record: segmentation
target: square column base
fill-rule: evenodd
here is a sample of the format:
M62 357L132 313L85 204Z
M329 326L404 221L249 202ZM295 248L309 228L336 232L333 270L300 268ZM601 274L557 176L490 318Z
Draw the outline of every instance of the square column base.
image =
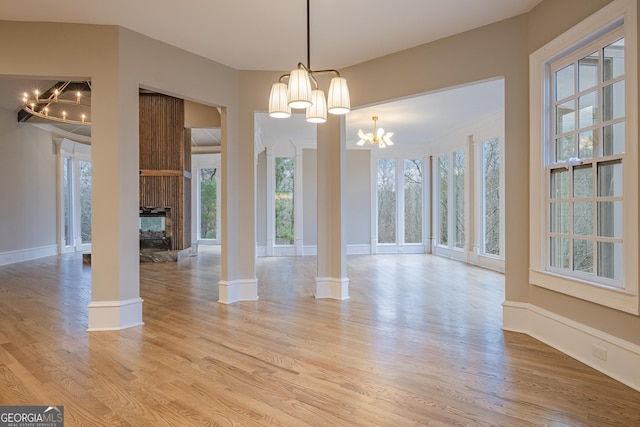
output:
M219 290L219 298L218 302L224 304L229 304L241 301L254 301L258 300L258 292L257 294L258 283L258 279L249 279L247 280L223 281L218 282Z
M349 299L348 289L349 279L345 277L346 278L319 277L316 277L316 291L315 298L319 299L322 298L327 298L341 300Z
M118 301L99 301L91 302L88 306L88 331L103 331L120 330L137 326L143 325L142 316L142 306L143 300L140 298Z

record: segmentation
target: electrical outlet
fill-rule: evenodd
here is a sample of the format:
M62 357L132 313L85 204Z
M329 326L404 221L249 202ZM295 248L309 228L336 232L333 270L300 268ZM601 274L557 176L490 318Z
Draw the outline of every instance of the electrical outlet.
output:
M602 360L605 361L607 360L607 350L604 348L594 344L593 346L592 344L592 355L597 358Z

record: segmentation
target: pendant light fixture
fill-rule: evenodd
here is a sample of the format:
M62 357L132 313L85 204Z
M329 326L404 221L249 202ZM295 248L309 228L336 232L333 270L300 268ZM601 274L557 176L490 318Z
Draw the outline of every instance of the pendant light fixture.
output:
M323 70L315 71L310 68L310 21L309 8L310 0L307 0L307 64L298 63L297 68L279 78L279 81L272 85L269 101L269 116L276 118L287 118L291 116L291 109L306 109L306 120L311 123L324 123L327 119L327 112L334 114L347 114L350 110L350 98L347 83L337 70ZM335 74L330 83L328 101L326 101L324 91L319 88L317 80L314 76L322 74Z
M385 133L384 128L377 128L377 122L378 118L377 116L373 116L374 127L373 132L364 133L361 129L358 132L358 136L360 139L357 143L358 146L362 146L366 143L373 144L378 144L379 147L382 148L393 145L393 141L391 140L391 136L393 136L393 132Z

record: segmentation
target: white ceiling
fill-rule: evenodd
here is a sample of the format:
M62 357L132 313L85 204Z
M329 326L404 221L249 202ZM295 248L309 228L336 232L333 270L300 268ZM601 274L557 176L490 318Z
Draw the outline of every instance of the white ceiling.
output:
M306 62L306 2L302 0L148 0L120 0L98 1L63 0L46 2L39 0L22 0L0 9L0 20L65 22L119 25L208 58L236 69L259 70L289 70L299 62ZM342 68L495 22L530 11L540 0L310 0L311 64L312 69ZM372 115L380 116L378 124L395 133L394 141L427 141L443 131L477 119L496 104L491 100L500 99L500 108L504 97L489 84L421 96L353 111L347 116L347 143L355 143L352 136L360 128L372 128ZM26 90L12 85L28 86L28 81L4 81L0 80L0 107L14 109L19 108L19 96ZM296 127L293 119L280 121L266 117L260 125L264 138L291 136ZM219 139L219 129L195 133L196 145L207 145L208 136ZM316 129L302 122L302 133Z
M479 122L489 117L494 117L504 111L504 83L502 79L498 79L432 93L424 94L409 98L387 102L354 110L346 115L346 148L356 148L358 130L371 131L373 127L373 116L379 116L377 125L394 134L392 139L398 147L413 147L436 143L443 136L471 126L478 126ZM256 119L257 130L261 137L263 146L271 146L285 142L299 142L305 144L313 144L316 138L316 127L307 123L304 118L304 114L294 114L290 119L276 119L269 117L267 113L258 113Z
M19 21L43 21L119 25L237 69L250 70L290 70L300 61L306 62L306 2L302 0L110 0L60 0L54 1L20 0L0 9L0 19ZM311 69L342 68L495 22L530 11L540 0L310 0Z

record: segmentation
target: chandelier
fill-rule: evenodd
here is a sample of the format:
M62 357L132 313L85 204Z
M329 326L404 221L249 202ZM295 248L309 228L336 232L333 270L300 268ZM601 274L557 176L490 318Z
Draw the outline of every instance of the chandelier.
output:
M306 109L306 121L312 123L324 123L327 119L327 112L334 114L347 114L350 110L350 98L346 79L340 76L338 70L323 70L315 71L310 68L310 57L309 0L307 0L307 64L298 63L297 67L288 74L281 76L278 82L272 85L269 101L269 116L276 118L287 118L291 116L291 109ZM328 100L325 100L324 90L319 89L318 83L315 77L321 74L334 74L329 86ZM311 85L313 81L313 90ZM288 84L284 82L288 80Z
M358 132L358 136L360 139L357 143L358 146L362 146L366 143L373 144L378 144L379 147L382 148L393 145L391 138L393 136L393 132L385 133L384 129L376 126L378 118L377 116L373 116L374 127L373 132L364 133L361 129Z
M32 94L25 92L22 98L23 105L22 110L29 115L40 117L48 120L78 125L90 125L90 96L91 86L90 82L77 82L65 81L55 85L48 90L41 93L38 89L34 90Z

